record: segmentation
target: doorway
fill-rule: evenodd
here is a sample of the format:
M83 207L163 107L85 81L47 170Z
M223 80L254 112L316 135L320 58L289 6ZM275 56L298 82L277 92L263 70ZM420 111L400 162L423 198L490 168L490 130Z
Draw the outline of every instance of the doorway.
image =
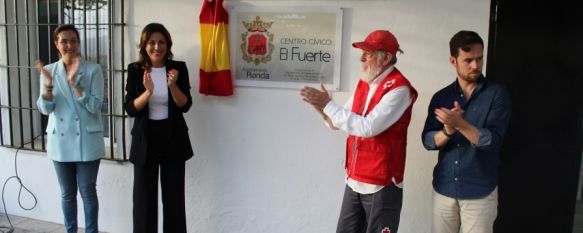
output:
M583 18L574 2L564 0L548 1L530 1L526 4L521 1L492 0L487 72L487 78L503 85L509 90L512 100L512 116L501 154L499 189L499 209L494 228L495 232L573 232L577 197L580 189L579 185L583 138L583 104L583 74L581 70L583 53Z

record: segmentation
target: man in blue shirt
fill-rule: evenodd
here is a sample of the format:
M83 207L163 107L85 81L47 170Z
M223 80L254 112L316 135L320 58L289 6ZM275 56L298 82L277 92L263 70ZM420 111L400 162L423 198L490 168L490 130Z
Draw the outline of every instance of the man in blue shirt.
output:
M510 96L503 87L489 82L482 74L484 42L477 33L470 31L460 31L450 39L450 62L457 72L457 80L434 94L428 109L428 114L422 134L423 145L429 150L439 150L438 162L434 169L433 186L434 190L433 213L433 233L458 233L461 227L463 233L479 233L493 232L493 223L497 214L497 187L501 145L508 125L511 109Z

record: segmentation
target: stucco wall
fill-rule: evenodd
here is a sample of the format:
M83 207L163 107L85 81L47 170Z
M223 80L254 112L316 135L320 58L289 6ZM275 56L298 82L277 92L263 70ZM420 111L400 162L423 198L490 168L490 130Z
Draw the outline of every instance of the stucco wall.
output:
M342 198L344 172L343 168L345 133L329 131L312 108L302 101L297 90L268 88L236 87L233 97L213 97L198 95L199 33L198 18L201 2L181 0L165 1L142 0L127 2L129 52L133 61L136 56L135 46L142 27L151 22L159 22L165 24L173 36L175 58L187 62L190 73L194 103L186 117L196 156L187 162L186 194L188 232L239 232L243 233L292 232L313 233L334 232ZM344 8L344 26L341 91L333 94L333 99L341 104L348 98L360 69L360 52L350 46L350 42L364 39L369 32L376 29L389 29L396 35L405 53L399 56L398 67L419 91L419 97L415 105L409 133L408 154L404 186L404 204L401 219L400 232L409 233L430 232L431 218L432 169L436 161L436 153L424 151L420 141L420 135L426 115L426 108L433 93L454 80L455 73L448 61L448 41L453 34L462 29L475 30L487 41L489 1L481 0L460 1L456 0L431 1L427 0L381 0L377 1L227 1L226 6L241 4L306 6L331 6ZM18 156L19 174L27 186L38 198L38 206L32 211L21 210L17 203L18 188L14 182L7 186L6 201L8 213L61 223L58 183L51 163L44 154L20 151ZM131 200L133 172L131 164L102 161L98 180L98 192L100 200L100 229L112 233L131 232ZM14 174L14 150L0 148L0 182ZM31 199L23 194L23 204L31 203Z

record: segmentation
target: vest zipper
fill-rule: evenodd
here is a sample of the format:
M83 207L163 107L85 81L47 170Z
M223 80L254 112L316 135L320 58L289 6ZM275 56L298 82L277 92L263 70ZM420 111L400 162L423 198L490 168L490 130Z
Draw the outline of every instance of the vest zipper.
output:
M358 137L355 137L355 138L354 142L352 146L353 146L352 153L352 161L351 166L352 164L352 169L350 169L351 173L352 173L355 171L355 167L357 159L357 147Z

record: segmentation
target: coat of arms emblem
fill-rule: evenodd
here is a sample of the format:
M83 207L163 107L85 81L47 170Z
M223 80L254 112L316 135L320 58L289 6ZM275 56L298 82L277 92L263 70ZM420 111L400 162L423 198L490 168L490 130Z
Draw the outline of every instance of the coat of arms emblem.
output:
M260 17L256 16L255 20L252 22L247 22L243 21L244 26L247 30L247 32L241 34L242 43L240 47L242 54L242 59L249 63L253 63L257 65L271 61L274 48L273 41L274 34L269 32L268 29L272 26L273 22L266 22L262 21Z

